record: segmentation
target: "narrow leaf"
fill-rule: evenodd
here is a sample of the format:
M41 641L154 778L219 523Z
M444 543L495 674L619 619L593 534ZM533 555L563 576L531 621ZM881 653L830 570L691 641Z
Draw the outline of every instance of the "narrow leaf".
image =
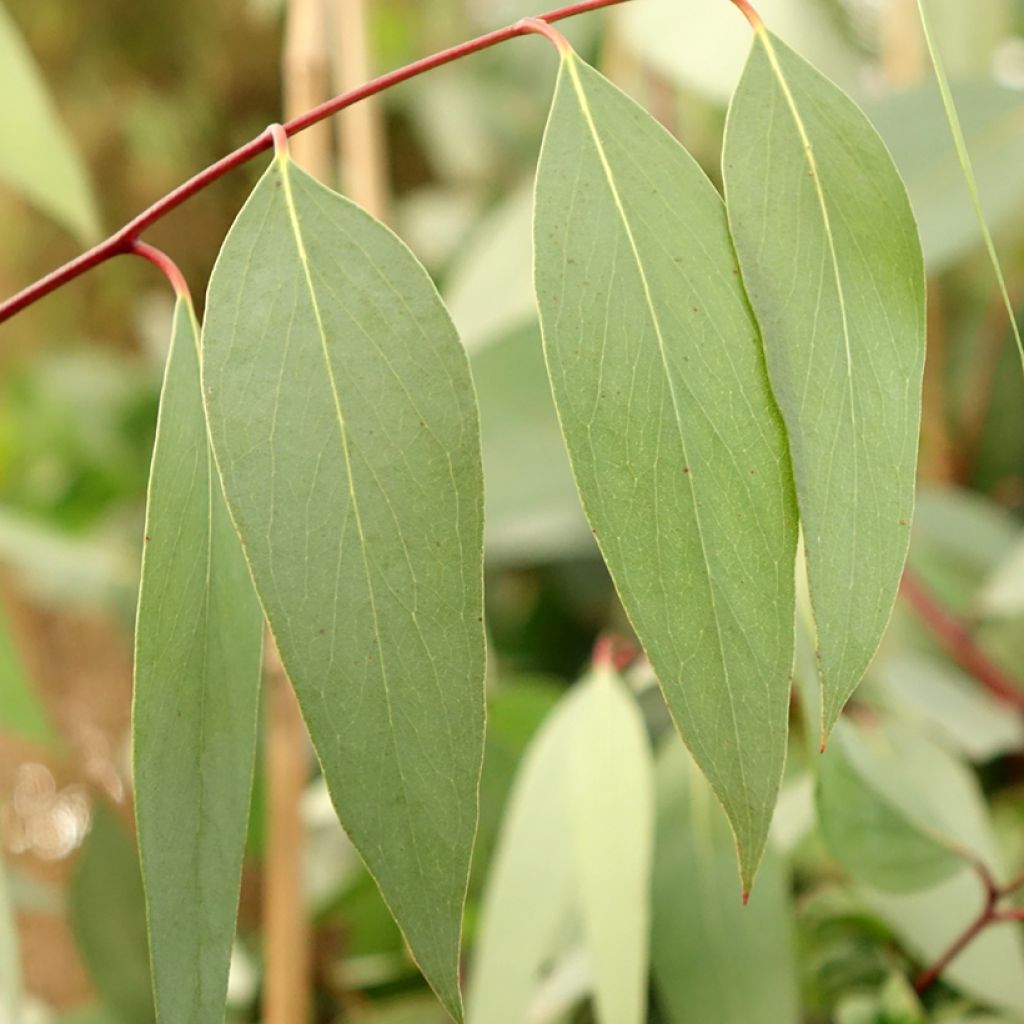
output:
M262 616L238 539L231 524L209 448L200 384L198 327L189 303L180 299L175 315L151 472L136 639L133 726L135 792L141 860L146 889L157 1013L163 1021L220 1024L223 1018L252 783L260 684Z
M667 743L657 762L658 803L656 848L653 887L652 967L655 985L669 1024L688 1024L699 1021L720 1024L794 1024L799 1018L798 985L788 876L777 854L768 849L749 907L740 906L733 889L733 843L725 817L713 799L711 791L681 744L674 740Z
M17 930L13 906L11 901L6 866L0 858L0 1020L8 1024L21 1024L22 1020L21 963Z
M597 1019L604 1024L642 1024L646 1019L651 870L654 838L654 766L648 737L638 705L614 672L598 670L582 686L580 710L568 770L573 858L583 934L593 971Z
M69 921L80 953L97 992L122 1024L148 1024L155 1020L149 970L144 893L134 843L111 809L102 804L96 804L91 829L83 845L68 896Z
M461 1016L458 970L461 918L477 816L477 791L483 748L482 481L478 420L467 361L451 322L426 272L395 236L351 203L324 188L282 156L274 160L235 222L218 259L211 282L203 338L205 395L212 439L228 502L286 670L294 684L339 816L374 876L428 979L452 1016Z
M748 293L762 331L772 385L788 429L807 559L823 693L821 726L824 739L875 653L892 609L908 546L913 504L925 338L923 261L916 228L903 184L877 133L851 100L762 26L729 110L724 151L724 177L729 220Z
M725 807L737 838L743 886L749 888L763 849L785 757L793 637L796 516L784 432L770 392L758 335L740 284L721 199L693 160L648 114L570 52L563 60L538 171L535 226L536 282L548 368L577 486L628 615L654 665L677 726Z
M15 189L62 224L84 243L94 240L99 234L99 223L94 198L81 161L67 136L31 54L4 5L0 4L0 94L5 100L0 106L0 182Z

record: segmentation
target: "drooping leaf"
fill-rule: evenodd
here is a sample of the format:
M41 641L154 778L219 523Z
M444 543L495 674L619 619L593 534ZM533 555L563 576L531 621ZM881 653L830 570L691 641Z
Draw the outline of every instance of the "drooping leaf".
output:
M5 863L0 859L0 1019L8 1024L21 1024L22 1020L21 965L18 939L14 911L10 897Z
M574 874L584 941L592 967L596 1017L601 1024L643 1024L646 1018L651 873L654 837L654 768L650 745L638 705L615 672L597 669L583 684L570 761L567 768Z
M827 846L853 877L886 891L905 892L928 888L959 872L966 861L961 852L961 840L942 810L950 791L973 785L965 768L906 725L902 730L878 727L857 727L845 720L837 725L834 740L821 763L817 795L819 821ZM972 849L971 837L964 837L964 847Z
M792 1024L799 1019L797 974L787 875L777 854L768 848L749 907L744 907L735 899L733 842L728 825L707 784L681 744L671 739L657 758L658 801L657 838L652 896L653 913L652 963L655 986L669 1024L705 1021L717 1024Z
M761 328L773 390L787 426L806 551L823 692L821 726L824 739L876 651L892 609L908 546L913 504L925 338L923 262L916 228L903 184L875 129L851 100L762 26L729 110L724 147L724 177L729 220L746 288Z
M0 94L5 100L0 106L0 181L18 191L62 224L84 243L94 240L99 234L99 223L94 198L81 161L67 136L29 50L4 6L0 4Z
M932 84L889 95L870 104L865 108L889 149L905 181L920 231L923 249L931 275L943 271L982 242L977 215L963 181L963 176L954 146L950 143L946 114L939 94ZM951 91L962 120L965 143L973 155L979 191L989 223L1000 224L1012 216L1024 197L1024 179L1005 171L1024 162L1024 95L988 79L969 79L961 82Z
M28 678L11 636L2 605L0 603L0 729L51 748L57 743L57 738L46 711Z
M556 707L535 736L520 765L509 800L485 890L467 995L467 1024L519 1024L525 1020L544 965L554 955L574 911L572 857L564 826L569 819L568 773L577 726L583 712L581 690L573 689Z
M570 53L562 63L538 172L535 227L536 283L549 372L578 489L628 615L654 665L676 723L728 814L737 838L743 886L748 889L762 852L782 773L793 650L795 511L785 438L767 381L758 335L738 278L721 199L692 159L650 116Z
M283 662L295 688L339 816L380 886L425 974L453 1017L461 1015L457 965L462 913L477 815L477 790L483 746L482 491L479 429L468 365L449 318L423 268L393 234L352 204L324 188L282 156L274 160L229 232L211 280L203 338L205 395L212 440L227 499Z
M149 969L145 900L136 851L127 831L111 810L98 803L94 809L91 829L83 845L69 894L69 917L78 948L96 990L122 1024L151 1024L155 1019Z
M156 1007L162 1021L220 1024L223 1018L253 775L259 696L263 620L237 535L232 527L209 448L200 382L198 326L188 301L179 299L167 365L151 473L136 636L133 729L134 780L141 863L146 890Z

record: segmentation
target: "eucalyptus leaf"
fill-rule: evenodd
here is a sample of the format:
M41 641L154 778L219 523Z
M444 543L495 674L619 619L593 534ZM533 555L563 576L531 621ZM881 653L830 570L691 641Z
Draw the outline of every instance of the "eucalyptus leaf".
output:
M69 920L81 955L96 990L121 1024L148 1024L156 1020L150 980L145 900L137 856L131 837L112 811L102 803L94 807L91 829L83 845L68 896Z
M785 756L793 634L796 513L784 433L768 385L757 329L740 284L721 199L687 152L645 112L570 52L563 59L538 171L535 224L536 284L549 373L578 489L627 613L653 664L674 719L728 814L737 839L743 888L749 889L765 843Z
M581 686L580 708L567 775L574 870L583 935L593 969L596 1015L601 1024L643 1024L646 1020L651 873L654 838L654 764L640 708L619 677L609 669L597 669Z
M876 130L850 99L762 26L756 30L752 51L729 110L724 147L724 178L729 220L746 288L761 328L773 390L788 428L815 617L822 690L822 736L824 740L876 651L891 614L908 547L913 506L925 340L924 273L917 230L903 184Z
M41 745L53 748L58 741L46 710L28 677L11 635L2 604L0 604L0 729Z
M141 863L146 890L156 1006L161 1021L219 1024L223 1019L252 784L258 717L263 620L237 535L232 527L209 448L200 382L199 331L190 304L182 298L177 305L161 403L151 475L136 636L133 726L135 792Z
M468 364L450 319L424 269L393 234L354 205L323 187L279 154L259 182L226 238L212 276L203 335L203 379L212 441L230 509L284 665L296 691L339 816L380 887L424 973L452 1016L461 1017L458 969L462 912L477 817L477 791L483 748L482 479L478 418Z
M794 932L787 873L779 856L769 847L749 907L737 901L733 881L734 848L728 825L708 786L680 742L670 738L657 760L658 807L656 852L652 894L653 917L652 960L654 983L668 1024L703 1022L718 1024L794 1024L800 1019Z
M0 107L0 181L18 191L69 230L83 243L93 241L100 233L95 201L81 160L68 137L26 43L4 6L0 3L0 94L5 98Z

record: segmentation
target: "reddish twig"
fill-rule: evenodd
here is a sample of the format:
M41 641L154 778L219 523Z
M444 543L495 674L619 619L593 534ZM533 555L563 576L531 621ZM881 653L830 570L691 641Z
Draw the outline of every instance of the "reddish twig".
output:
M24 289L0 305L0 324L52 292L113 257L134 251L132 246L142 233L190 198L231 171L271 148L272 138L268 130L197 174L156 202L104 241ZM512 39L537 32L538 22L553 23L580 14L623 3L628 0L581 0L575 3L485 34L422 59L383 75L332 99L289 121L284 126L285 134L292 136L352 105L426 72Z
M1005 885L999 885L986 865L980 861L974 860L972 864L982 884L985 898L983 907L978 914L938 959L920 974L913 985L917 993L922 994L934 984L946 969L975 938L991 924L1024 920L1024 908L999 908L1000 902L1013 894L1024 885L1024 873L1018 875Z
M1024 690L1009 676L1000 669L978 645L968 628L958 619L941 606L921 581L908 569L903 575L900 591L907 603L955 662L973 677L995 697L1024 713Z
M763 27L763 22L760 16L756 10L748 0L732 0L732 3L741 11L755 31L760 31Z
M191 296L185 277L175 262L163 251L143 241L137 239L132 242L129 252L143 258L155 266L165 275L172 286L177 296L191 303Z

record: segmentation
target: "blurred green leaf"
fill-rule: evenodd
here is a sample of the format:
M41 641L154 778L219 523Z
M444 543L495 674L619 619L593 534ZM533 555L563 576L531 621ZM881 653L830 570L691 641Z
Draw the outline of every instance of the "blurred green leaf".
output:
M941 272L982 242L982 236L949 133L941 98L932 83L868 103L865 110L885 141L905 181L915 213L930 275ZM1024 177L1006 170L1024 164L1024 92L1003 87L988 79L956 83L953 93L977 175L979 192L990 224L1006 224L1024 199Z
M27 675L10 633L2 604L0 604L0 729L52 749L57 745L58 739L45 708Z
M886 891L903 892L928 888L960 871L965 863L962 849L981 857L983 852L976 848L971 828L976 811L957 816L956 809L985 805L974 779L958 761L907 726L873 724L860 726L845 720L838 724L820 766L817 797L820 826L829 850L853 877Z
M596 1017L603 1024L642 1024L646 1019L650 918L651 869L654 839L654 771L650 744L637 703L615 672L597 669L582 684L572 752L567 769L573 863L583 935L593 969Z
M909 545L920 422L920 399L925 347L925 300L923 262L917 232L905 189L883 143L858 106L771 32L759 27L742 80L730 105L722 163L729 221L746 289L761 329L771 384L788 430L816 626L822 693L823 742L875 653L890 618Z
M0 858L0 1019L6 1024L22 1024L21 962L15 918L8 885L6 864Z
M1024 617L1024 539L1018 539L985 583L977 600L977 606L980 613L984 615L1002 618L1007 617Z
M234 223L212 274L203 333L203 382L211 436L228 504L286 670L294 685L340 819L378 882L425 975L454 1018L462 1017L458 970L463 910L477 819L477 797L484 738L484 647L482 619L483 486L476 406L468 364L450 320L425 270L395 236L352 203L323 187L282 154L275 158Z
M797 977L788 874L780 858L769 845L749 906L743 907L736 881L734 843L722 809L680 741L671 737L657 759L658 801L657 837L652 898L653 911L652 954L654 982L668 1024L689 1024L697 1021L718 1024L795 1024L799 1019Z
M155 997L161 1020L222 1024L252 784L259 700L263 620L239 541L229 518L209 448L200 382L199 329L188 301L180 300L176 310L151 475L136 636L133 723L134 784L140 851L147 901Z
M95 241L100 233L98 216L92 192L80 159L67 135L29 50L4 6L0 3L0 95L5 99L0 105L0 181L17 190L71 231L84 244Z
M96 990L123 1024L150 1024L155 1021L150 975L144 894L135 848L123 825L103 803L94 806L92 827L83 845L69 895L70 922L82 957Z
M594 543L576 491L550 393L539 330L534 322L472 354L471 366L480 408L484 464L488 566L505 564L516 565L595 554Z
M743 884L749 889L764 847L785 759L793 636L793 570L797 519L782 426L769 388L756 330L736 269L721 198L686 151L648 114L572 53L564 57L538 170L535 228L536 282L548 368L578 489L627 614L651 660L675 721L728 813L735 832Z

